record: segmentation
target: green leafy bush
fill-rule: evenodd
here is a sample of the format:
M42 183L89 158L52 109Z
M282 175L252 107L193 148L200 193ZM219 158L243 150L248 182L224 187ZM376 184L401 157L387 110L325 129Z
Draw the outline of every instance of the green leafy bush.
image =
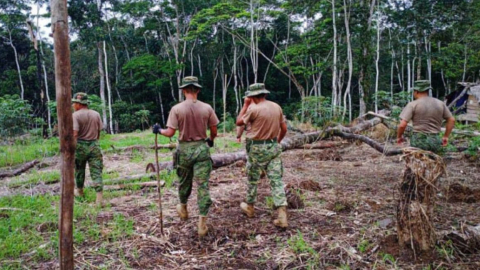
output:
M18 95L5 95L4 97L0 97L0 137L12 137L20 135L26 133L33 124L35 124L36 119L32 117L31 110L31 105L25 100L20 99Z

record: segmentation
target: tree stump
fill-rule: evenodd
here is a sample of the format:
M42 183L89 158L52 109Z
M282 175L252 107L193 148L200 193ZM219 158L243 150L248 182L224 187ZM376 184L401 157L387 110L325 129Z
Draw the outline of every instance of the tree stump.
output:
M403 174L403 179L399 189L400 194L397 206L397 230L400 247L409 247L413 250L416 258L417 251L424 252L429 252L434 249L436 241L436 235L434 227L432 223L434 213L435 201L437 189L437 182L439 178L445 171L445 164L442 158L430 152L408 147L404 152L403 160L405 161L406 167Z

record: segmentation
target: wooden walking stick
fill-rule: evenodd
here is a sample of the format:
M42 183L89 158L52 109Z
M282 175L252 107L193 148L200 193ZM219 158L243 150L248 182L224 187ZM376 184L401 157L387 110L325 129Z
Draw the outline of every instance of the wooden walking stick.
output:
M163 236L163 212L162 208L161 191L160 178L159 171L160 171L158 155L158 133L156 133L155 136L155 155L157 168L156 169L157 183L158 199L159 209L160 227L161 233Z

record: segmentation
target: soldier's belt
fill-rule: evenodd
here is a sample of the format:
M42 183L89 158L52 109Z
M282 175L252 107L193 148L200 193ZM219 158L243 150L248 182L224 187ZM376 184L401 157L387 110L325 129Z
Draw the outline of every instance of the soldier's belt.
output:
M179 141L179 144L184 145L193 145L205 143L205 140L199 140L197 141Z
M274 139L262 140L251 140L250 144L251 143L253 145L268 144L272 144L277 143L277 139L275 137Z

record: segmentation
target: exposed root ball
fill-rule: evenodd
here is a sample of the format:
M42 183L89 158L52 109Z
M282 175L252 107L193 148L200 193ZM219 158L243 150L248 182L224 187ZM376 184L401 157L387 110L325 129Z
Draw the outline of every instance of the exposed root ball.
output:
M458 202L473 203L480 201L480 190L473 190L470 188L466 186L462 185L458 183L453 183L448 187L447 194L447 198L448 202L454 203Z
M300 209L304 208L304 202L302 198L301 197L302 194L300 190L291 188L289 188L285 190L287 199L288 207L290 209Z

